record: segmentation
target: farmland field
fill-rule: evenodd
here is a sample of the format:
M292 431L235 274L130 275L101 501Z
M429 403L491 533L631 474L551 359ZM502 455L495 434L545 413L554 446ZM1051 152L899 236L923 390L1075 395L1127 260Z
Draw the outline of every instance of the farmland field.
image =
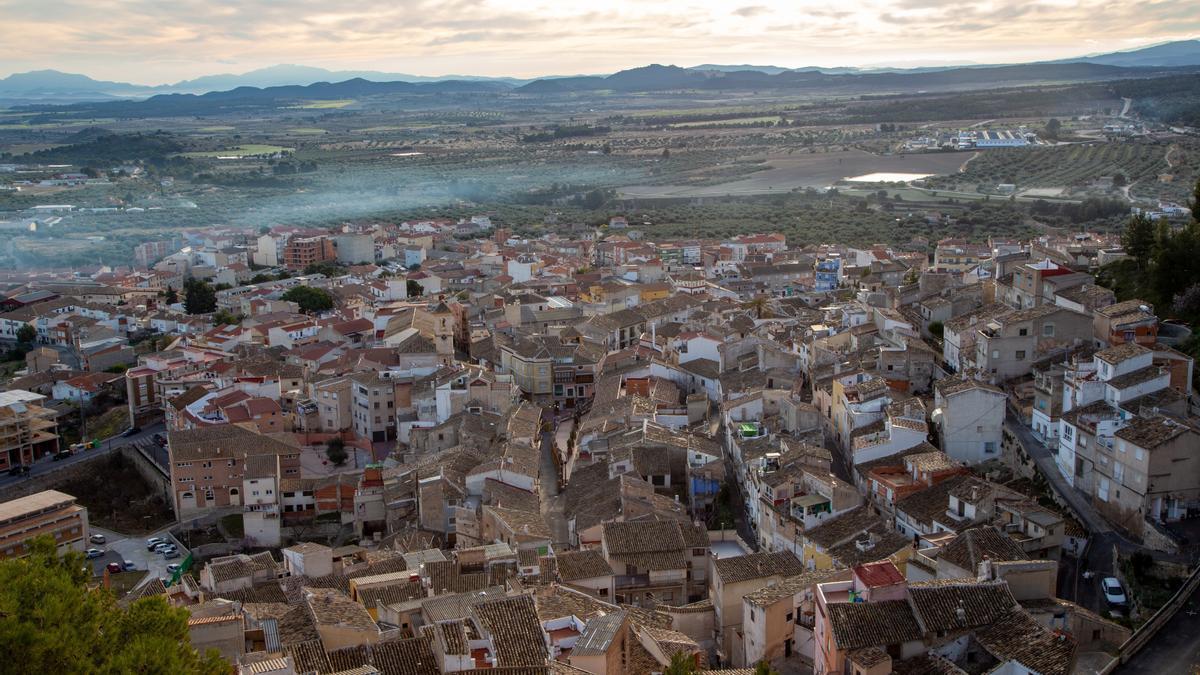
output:
M930 179L929 185L948 188L952 186L971 187L981 184L1012 183L1019 189L1034 188L1080 188L1099 177L1120 173L1131 183L1153 179L1168 167L1165 158L1166 148L1156 145L1128 142L1025 148L999 149L982 152L958 175Z
M754 173L751 177L713 185L696 186L682 185L634 185L621 188L621 197L691 197L766 194L808 187L819 188L829 186L847 177L880 172L942 174L956 172L968 155L964 153L939 153L908 155L878 155L858 150L849 150L841 152L819 152L808 154L775 155L764 158L770 169Z
M274 154L280 152L291 152L293 148L274 145L260 144L247 144L220 150L192 152L183 153L183 156L193 158L225 158L229 157L238 158L250 156Z

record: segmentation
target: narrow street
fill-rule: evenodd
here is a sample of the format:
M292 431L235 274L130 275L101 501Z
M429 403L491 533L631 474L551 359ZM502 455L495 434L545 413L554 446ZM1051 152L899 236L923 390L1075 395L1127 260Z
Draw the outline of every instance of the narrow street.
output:
M1143 549L1140 545L1127 539L1112 527L1103 516L1096 511L1085 494L1068 484L1060 472L1054 454L1024 425L1009 413L1005 420L1005 428L1020 440L1055 493L1070 505L1072 511L1090 533L1086 559L1076 561L1064 555L1064 567L1059 576L1059 595L1093 611L1099 612L1106 609L1099 585L1102 577L1112 575L1114 567L1114 546L1124 552L1130 553ZM1096 573L1089 579L1082 576L1088 571Z
M542 421L550 424L550 429L541 432L541 459L539 471L539 492L541 512L553 536L554 544L567 544L569 539L569 530L565 514L565 495L560 493L558 481L558 471L554 455L556 435L559 431L559 425L547 408L543 412ZM561 426L567 427L574 423L568 418Z

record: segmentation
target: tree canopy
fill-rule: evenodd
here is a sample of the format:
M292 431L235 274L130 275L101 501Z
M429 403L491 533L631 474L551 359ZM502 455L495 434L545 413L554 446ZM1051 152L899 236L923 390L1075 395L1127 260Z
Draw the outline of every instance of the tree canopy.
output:
M203 656L191 647L187 625L188 611L172 607L161 597L143 598L123 608L110 591L86 587L91 575L82 555L73 551L58 557L53 539L41 536L30 541L31 554L25 557L0 561L0 643L10 646L10 658L0 661L0 673L171 673L206 674L228 673L230 668L213 649Z
M310 313L329 310L333 308L335 303L331 294L323 289L306 286L297 286L282 294L281 299L286 301L295 302L303 312Z
M184 285L185 294L184 305L188 314L206 314L217 310L216 292L208 283L195 279L188 279Z

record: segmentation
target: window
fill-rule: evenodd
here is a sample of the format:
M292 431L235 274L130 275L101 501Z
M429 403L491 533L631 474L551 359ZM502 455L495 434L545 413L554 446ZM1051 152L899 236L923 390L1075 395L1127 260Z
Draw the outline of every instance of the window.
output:
M1019 337L1020 336L1027 336L1028 334L1028 329L1026 328L1020 328L1018 332Z
M1026 357L1026 352L1023 350L1017 350L1015 356L1016 360L1024 360Z
M1055 335L1055 327L1053 323L1048 323L1044 325L1043 324L1042 333L1044 337L1051 337Z

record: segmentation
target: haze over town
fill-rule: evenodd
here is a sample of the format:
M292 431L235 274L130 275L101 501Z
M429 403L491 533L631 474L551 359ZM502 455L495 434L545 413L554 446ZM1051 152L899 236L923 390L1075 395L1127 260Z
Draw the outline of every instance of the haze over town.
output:
M305 0L0 3L0 527L0 673L172 673L218 675L709 675L1159 675L1195 670L1200 644L1200 384L1200 15L1190 3L875 1L832 6L814 2L394 2L372 7Z

